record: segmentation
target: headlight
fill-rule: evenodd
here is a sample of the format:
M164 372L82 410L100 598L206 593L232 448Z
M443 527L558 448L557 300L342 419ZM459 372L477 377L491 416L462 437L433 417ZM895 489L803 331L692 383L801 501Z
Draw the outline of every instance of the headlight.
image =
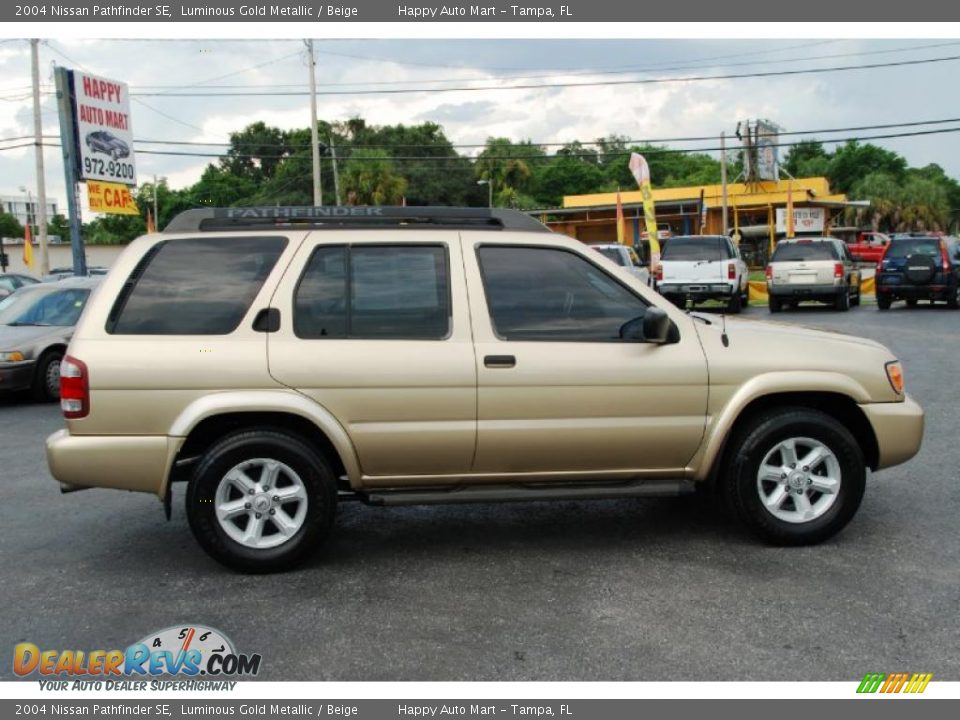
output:
M891 385L897 394L903 394L904 386L904 381L902 369L899 361L890 361L885 366L886 374Z
M19 362L24 361L25 357L23 353L18 351L13 351L9 352L0 352L0 362Z

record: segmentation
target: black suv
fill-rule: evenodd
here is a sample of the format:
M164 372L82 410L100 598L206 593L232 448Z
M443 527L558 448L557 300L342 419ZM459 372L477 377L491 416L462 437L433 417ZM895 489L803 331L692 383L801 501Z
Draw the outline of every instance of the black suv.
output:
M957 238L941 237L923 234L894 235L877 267L876 280L876 293L878 309L887 310L894 301L904 299L911 308L921 299L946 302L951 309L960 308L960 242Z

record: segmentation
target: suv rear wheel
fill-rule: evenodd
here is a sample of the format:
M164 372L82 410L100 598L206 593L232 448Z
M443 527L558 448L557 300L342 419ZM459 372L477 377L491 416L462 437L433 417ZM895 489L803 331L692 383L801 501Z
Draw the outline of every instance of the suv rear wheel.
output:
M860 504L865 488L865 465L861 449L847 428L824 412L796 407L772 410L754 418L734 440L736 451L730 458L726 478L727 496L734 511L750 530L765 541L780 545L802 545L818 543L836 534L850 521Z
M326 460L298 437L266 429L254 429L231 434L215 443L202 457L189 484L186 500L187 516L192 532L205 551L222 564L242 572L263 573L285 570L303 561L329 533L334 519L337 493L335 476Z
M726 312L730 314L739 314L741 311L743 302L741 294L738 291L733 294L727 303Z
M837 295L834 300L834 309L838 311L848 311L850 308L850 298L849 291L845 289L844 291Z
M887 310L891 307L892 301L890 297L886 295L883 295L878 293L876 297L877 305L879 310Z
M960 308L960 279L957 279L953 288L948 290L947 306L951 309L956 309Z

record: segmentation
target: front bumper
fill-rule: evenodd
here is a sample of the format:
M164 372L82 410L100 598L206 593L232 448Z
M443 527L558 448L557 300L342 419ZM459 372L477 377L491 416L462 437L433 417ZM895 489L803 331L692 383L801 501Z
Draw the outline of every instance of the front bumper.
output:
M32 386L34 373L35 363L34 359L26 361L13 363L0 363L0 392L15 391L27 389Z
M183 439L164 436L126 436L72 435L64 429L49 436L46 442L47 459L51 474L60 482L70 486L115 488L162 495L165 490L172 461Z
M905 462L917 454L921 446L924 426L924 413L920 405L908 395L903 402L885 403L871 403L859 405L872 427L878 444L879 452L877 470Z

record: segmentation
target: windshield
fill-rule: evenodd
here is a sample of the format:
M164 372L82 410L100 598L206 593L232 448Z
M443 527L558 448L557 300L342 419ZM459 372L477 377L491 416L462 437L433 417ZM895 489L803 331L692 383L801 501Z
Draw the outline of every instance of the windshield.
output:
M824 242L801 242L780 243L777 247L772 258L771 262L786 261L800 261L833 260L838 259L832 243Z
M679 237L670 239L666 244L661 255L661 260L690 261L704 260L713 261L727 259L726 253L724 252L722 239L717 237Z
M596 248L597 251L620 266L624 266L623 256L617 248Z
M50 291L19 292L0 302L0 324L15 326L35 325L42 326L58 326L67 327L76 325L90 292L88 288L69 288Z
M920 238L898 239L892 240L886 256L888 258L905 258L911 255L926 255L935 257L940 255L940 243L937 238L927 237Z

